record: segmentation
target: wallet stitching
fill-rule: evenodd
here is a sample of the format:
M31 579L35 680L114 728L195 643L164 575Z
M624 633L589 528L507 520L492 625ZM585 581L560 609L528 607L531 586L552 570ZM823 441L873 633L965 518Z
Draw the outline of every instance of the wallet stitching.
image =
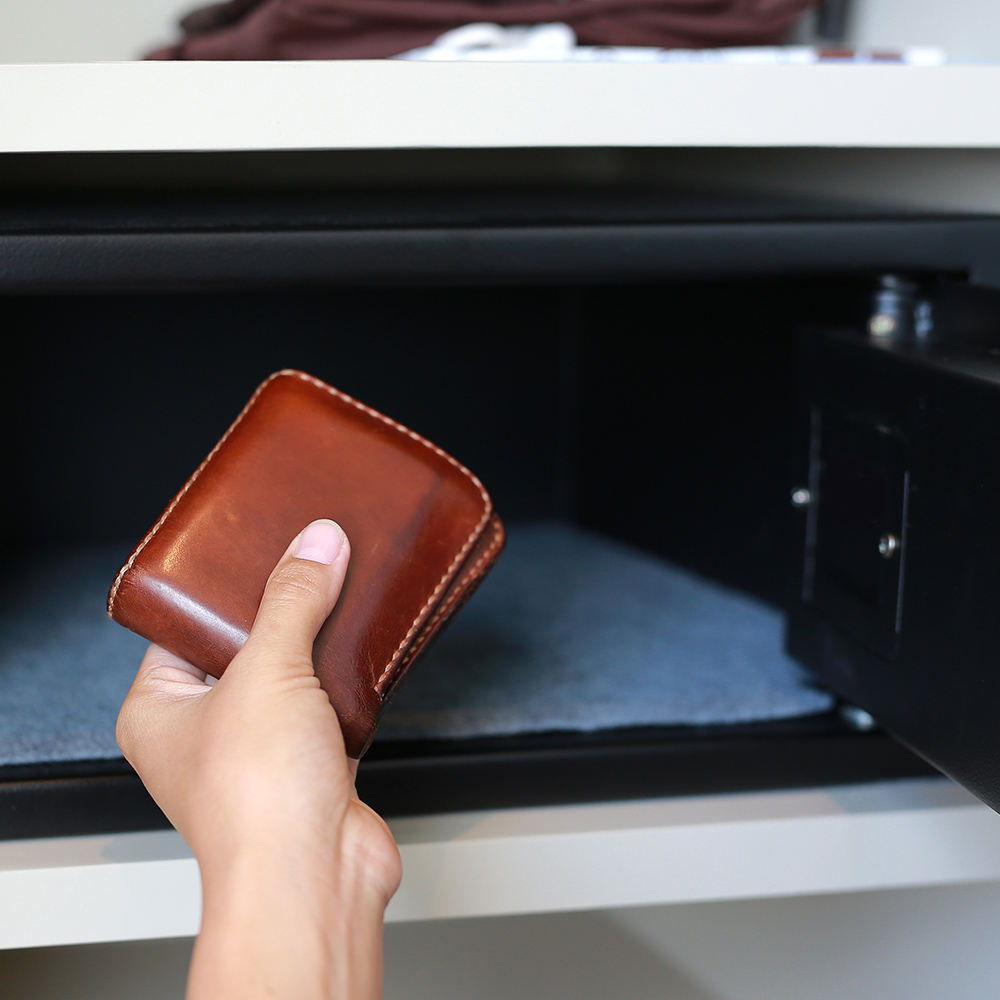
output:
M374 685L377 693L397 664L408 644L421 625L421 620L434 603L481 534L492 512L492 503L480 480L467 468L430 441L374 409L307 374L293 370L287 370L279 374L294 376L322 389L411 438L447 461L472 482L479 492L484 504L484 511L470 535L423 606Z
M498 522L494 527L494 540L464 576L463 584L476 577L482 565L494 556L503 539L503 534L501 526ZM440 619L448 613L462 595L461 585L451 599L444 603L422 628L421 635L432 631ZM408 656L403 659L400 666L404 668L411 658L418 651L415 643ZM386 677L384 673L376 688L380 692Z
M479 492L485 506L487 515L492 511L492 502L481 481L467 468L442 449L420 435L389 417L314 377L300 371L288 369L282 371L271 377L286 376L293 376L322 389L416 441L450 463L472 482ZM478 524L473 536L480 532L482 526Z
M419 612L374 686L377 693L396 665L407 645L421 624L421 620L440 594L458 566L478 539L492 513L492 503L480 480L468 469L454 458L425 438L394 420L314 377L296 370L286 369L273 374L258 387L232 424L187 481L131 555L116 577L108 597L108 616L113 617L114 603L122 581L139 556L226 441L243 420L262 392L271 382L280 377L295 377L325 391L414 440L445 460L471 481L478 491L484 503L484 511L472 532ZM482 558L476 563L476 569L481 564Z
M374 686L377 693L381 688L393 671L409 643L421 625L421 619L432 606L448 583L454 572L476 541L486 520L490 514L491 510L487 509L474 531L448 568L445 574L434 589L403 638Z
M463 584L476 576L482 565L494 555L503 538L503 533L499 523L494 526L494 535L493 540L489 546L464 576ZM448 613L451 608L462 596L462 591L459 587L450 600L446 601L436 612L424 627L424 631L430 631L444 615Z

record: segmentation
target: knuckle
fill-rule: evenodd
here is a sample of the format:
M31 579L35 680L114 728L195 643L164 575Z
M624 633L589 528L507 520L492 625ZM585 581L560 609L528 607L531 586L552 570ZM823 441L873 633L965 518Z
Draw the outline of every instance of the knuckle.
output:
M321 574L310 567L286 565L278 569L271 578L267 590L269 598L283 603L316 602L326 599L327 586Z

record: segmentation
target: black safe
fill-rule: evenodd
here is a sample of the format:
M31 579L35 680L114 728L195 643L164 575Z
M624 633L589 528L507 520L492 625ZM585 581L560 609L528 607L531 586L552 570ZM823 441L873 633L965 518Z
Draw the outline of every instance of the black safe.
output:
M549 521L599 533L761 601L788 616L789 648L846 705L802 718L734 725L639 727L375 744L358 775L361 795L386 814L842 783L935 773L919 753L990 801L991 529L989 520L992 297L980 289L1000 278L1000 222L647 187L503 186L288 191L277 185L236 195L138 186L130 193L20 190L0 211L0 317L13 342L2 377L9 482L2 535L8 594L42 543L64 549L138 538L217 438L260 379L282 366L306 369L423 432L479 472L508 523ZM123 760L54 759L0 767L0 836L17 837L149 828L164 822ZM861 725L851 705L867 710L891 734Z
M866 708L887 728L993 807L1000 808L995 727L998 694L993 667L999 633L994 609L1000 589L995 510L1000 478L1000 455L990 430L1000 407L1000 300L983 290L938 281L922 300L914 283L894 302L902 308L879 313L877 293L868 330L808 330L799 338L797 475L802 485L792 494L799 510L800 593L789 619L788 648L844 697Z

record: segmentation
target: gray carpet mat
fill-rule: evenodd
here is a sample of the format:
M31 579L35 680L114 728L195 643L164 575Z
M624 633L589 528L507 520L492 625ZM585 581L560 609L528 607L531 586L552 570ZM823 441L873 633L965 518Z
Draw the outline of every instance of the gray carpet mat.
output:
M105 612L107 588L130 548L126 546L75 551L61 556L47 553L12 569L0 594L0 765L112 758L120 757L114 735L115 719L148 643L109 620Z
M455 622L405 683L384 717L378 740L463 737L561 730L589 731L626 726L733 723L779 719L824 712L833 705L829 694L811 687L803 672L781 652L781 616L749 598L709 583L635 550L557 524L514 528L505 555ZM0 594L0 765L114 758L119 755L114 739L114 722L146 643L105 618L104 603L107 587L128 548L111 547L38 557L11 572Z
M801 668L782 652L783 622L781 614L746 596L711 583L629 547L563 525L540 525L511 530L506 552L474 596L396 696L379 726L379 740L496 735L560 730L583 731L635 726L735 724L819 714L833 707L833 696L812 686Z

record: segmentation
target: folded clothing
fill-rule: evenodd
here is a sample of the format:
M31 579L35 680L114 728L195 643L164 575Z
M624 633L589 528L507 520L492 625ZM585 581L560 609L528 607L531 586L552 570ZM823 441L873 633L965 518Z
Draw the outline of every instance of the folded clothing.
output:
M150 53L153 59L266 60L383 58L430 45L442 34L466 25L485 22L502 25L537 25L558 22L571 28L582 45L651 46L666 48L696 48L780 44L795 20L819 0L232 0L197 10L181 21L185 36L180 43Z

